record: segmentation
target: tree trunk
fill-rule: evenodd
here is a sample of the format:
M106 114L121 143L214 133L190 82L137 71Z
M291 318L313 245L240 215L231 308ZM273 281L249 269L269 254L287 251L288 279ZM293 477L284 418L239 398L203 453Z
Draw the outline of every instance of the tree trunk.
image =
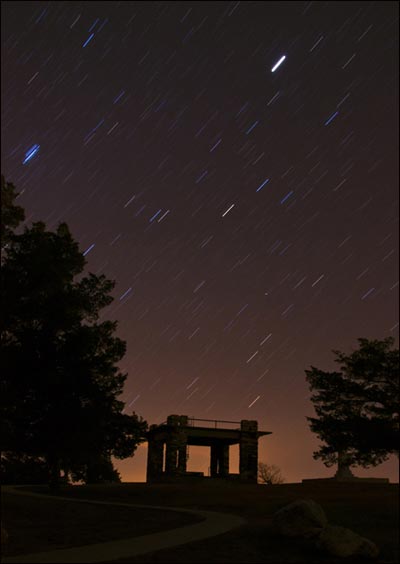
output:
M354 476L351 471L350 467L351 465L349 457L345 451L338 452L338 468L334 478L339 479L337 480L344 479L353 478Z

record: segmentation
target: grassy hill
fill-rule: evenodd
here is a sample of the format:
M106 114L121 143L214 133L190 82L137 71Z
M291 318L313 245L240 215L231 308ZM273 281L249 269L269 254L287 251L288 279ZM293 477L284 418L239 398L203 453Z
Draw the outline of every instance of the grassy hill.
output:
M170 549L131 558L125 562L228 563L297 562L334 562L334 560L313 553L299 544L278 537L271 531L271 517L277 509L296 499L311 498L322 505L331 523L347 527L375 542L381 549L380 562L398 562L398 484L341 483L315 484L288 484L273 486L209 482L195 484L168 484L152 485L140 483L109 486L83 486L63 488L59 495L71 497L128 503L212 510L240 515L247 520L247 525L220 536ZM166 511L113 508L100 508L86 504L76 504L48 499L38 499L6 494L3 501L3 521L10 535L10 551L31 552L65 546L75 546L97 542L131 537L176 527L193 522L189 516ZM60 542L60 530L64 534ZM43 492L47 489L35 488Z

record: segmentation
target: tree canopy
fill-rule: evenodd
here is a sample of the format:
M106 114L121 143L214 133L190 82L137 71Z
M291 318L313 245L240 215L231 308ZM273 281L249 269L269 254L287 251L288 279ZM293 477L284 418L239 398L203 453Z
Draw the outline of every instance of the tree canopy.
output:
M15 218L6 224L8 241L7 253L2 265L2 277L1 346L3 363L2 392L3 418L2 451L9 454L10 459L32 457L45 461L52 481L56 483L60 477L60 471L86 481L96 481L96 472L110 475L111 456L125 458L132 455L143 439L148 424L135 414L124 413L124 403L119 399L127 376L121 373L117 365L126 352L126 343L116 336L117 323L109 320L99 321L100 311L111 303L114 284L103 275L83 274L86 261L66 224L61 224L55 232L47 231L43 223L37 222L17 236L10 228L17 224Z
M314 458L322 460L328 467L338 461L338 453L345 453L350 465L358 464L364 467L375 466L386 460L392 454L398 454L399 436L399 350L394 348L394 339L390 337L382 340L358 339L359 348L350 354L334 351L336 363L340 364L340 372L325 372L314 367L305 372L312 393L311 400L314 405L316 417L307 417L311 429L324 443L314 454Z

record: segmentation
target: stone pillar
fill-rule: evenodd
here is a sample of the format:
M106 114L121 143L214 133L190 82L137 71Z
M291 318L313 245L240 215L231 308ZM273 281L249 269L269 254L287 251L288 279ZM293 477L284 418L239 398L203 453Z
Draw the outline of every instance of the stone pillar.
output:
M186 471L186 461L187 439L185 428L188 422L188 416L171 415L167 417L168 432L168 437L166 441L166 459L165 472L167 476L174 476L178 474L184 474Z
M148 443L147 466L147 478L146 478L148 482L159 479L162 475L163 471L163 441L153 438L149 438Z
M241 434L239 446L239 466L240 480L248 482L257 483L258 459L258 428L257 421L241 420Z
M166 476L173 476L177 474L177 470L178 450L173 440L169 439L166 443L166 449L165 472Z
M181 474L185 474L187 470L187 447L186 442L185 444L180 446L178 449L178 473Z
M225 444L222 444L220 448L219 467L219 472L220 476L227 477L228 477L229 473L229 445Z
M211 446L210 469L210 473L211 477L227 477L229 473L229 446L219 441L215 441Z
M215 443L211 445L210 464L210 476L215 478L218 474L218 445L219 444Z

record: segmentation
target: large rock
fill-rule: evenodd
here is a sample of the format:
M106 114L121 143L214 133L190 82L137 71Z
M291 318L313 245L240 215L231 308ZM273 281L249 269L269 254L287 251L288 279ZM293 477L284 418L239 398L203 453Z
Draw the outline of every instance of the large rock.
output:
M290 537L311 537L320 533L323 528L327 525L327 519L323 510L317 503L312 500L298 500L284 507L274 514L273 525L276 532L282 535Z
M327 525L320 533L315 543L315 547L334 556L339 557L362 556L368 558L376 558L379 553L378 547L372 542L347 528L336 526Z

